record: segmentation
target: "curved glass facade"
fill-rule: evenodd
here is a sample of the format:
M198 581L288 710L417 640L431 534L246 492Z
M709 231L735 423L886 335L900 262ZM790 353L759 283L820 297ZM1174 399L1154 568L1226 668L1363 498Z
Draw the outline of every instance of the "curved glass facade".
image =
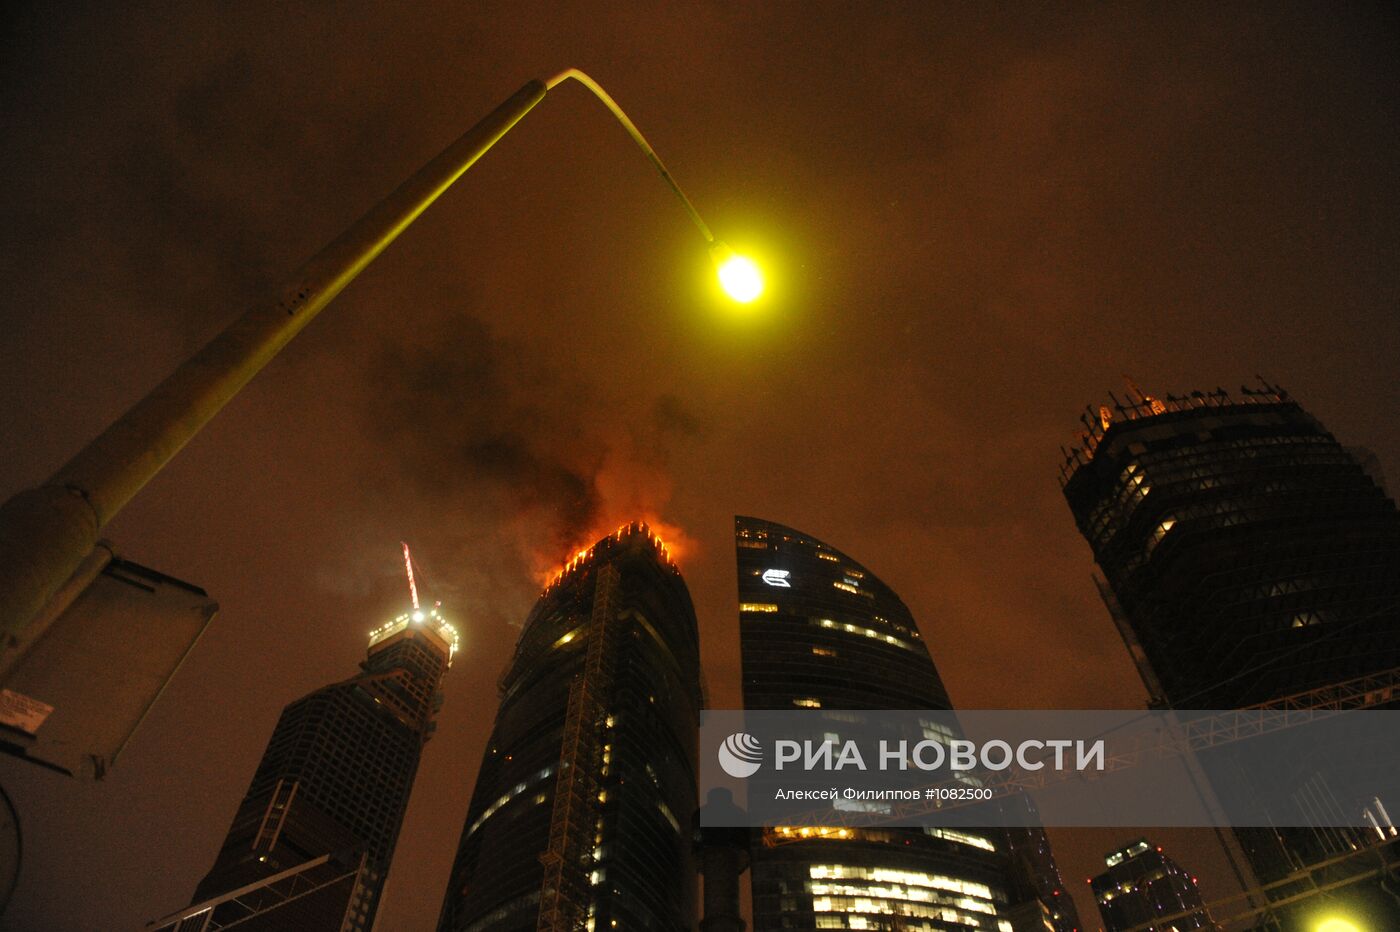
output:
M632 524L579 553L543 594L527 618L512 663L500 682L501 700L493 732L479 772L438 925L441 931L535 929L541 927L688 929L693 924L695 879L690 857L691 824L696 806L696 760L701 693L696 619L688 592L663 543L642 524Z
M1083 449L1072 451L1066 465L1064 495L1106 579L1105 594L1155 699L1176 708L1232 708L1255 704L1400 665L1400 514L1355 456L1282 391L1272 389L1235 399L1220 391L1103 409Z
M833 708L840 709L951 709L948 696L908 609L893 591L857 562L809 535L760 519L737 517L736 532L744 703L749 709Z
M896 594L864 566L813 536L769 521L740 516L735 524L744 702L747 710L827 709L950 709L952 704L910 612ZM1005 832L916 828L813 830L779 827L766 833L751 851L754 929L869 929L907 932L978 929L1011 931L1011 903L1020 897L1010 841ZM1066 930L1077 923L1064 916Z
M1363 458L1343 446L1280 388L1268 384L1235 397L1222 390L1160 399L1138 393L1138 400L1103 407L1084 419L1083 445L1067 452L1062 474L1066 500L1104 576L1099 587L1156 705L1182 709L1226 709L1261 704L1400 667L1400 515ZM1269 813L1277 829L1239 828L1233 831L1260 882L1288 879L1303 865L1337 862L1326 872L1269 890L1271 898L1301 897L1325 883L1349 884L1347 898L1378 928L1400 928L1400 912L1390 894L1353 876L1362 867L1340 858L1375 841L1365 833L1328 829L1326 819L1300 801L1295 811ZM1395 747L1312 748L1315 758L1347 759L1353 772L1393 773L1398 762ZM1306 915L1317 905L1305 900L1295 913L1280 911L1286 929L1311 927ZM1290 763L1300 784L1315 766L1302 757ZM1229 748L1211 754L1228 759Z

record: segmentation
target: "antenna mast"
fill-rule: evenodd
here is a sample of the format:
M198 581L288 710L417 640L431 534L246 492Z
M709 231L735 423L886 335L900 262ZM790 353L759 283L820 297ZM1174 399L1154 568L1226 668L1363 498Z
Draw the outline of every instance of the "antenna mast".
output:
M403 550L404 559L408 583L410 591L413 611L418 611L420 607L419 599L415 581L409 546L406 542L401 542Z

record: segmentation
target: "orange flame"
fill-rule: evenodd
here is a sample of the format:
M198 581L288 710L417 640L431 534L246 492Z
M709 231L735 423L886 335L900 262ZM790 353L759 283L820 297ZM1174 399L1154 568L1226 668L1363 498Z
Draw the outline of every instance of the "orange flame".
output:
M645 519L621 525L612 531L596 530L586 535L585 539L592 542L585 546L577 545L571 557L562 564L534 574L543 589L547 589L559 581L567 574L589 559L598 543L610 537L620 540L629 533L645 533L654 544L665 561L676 566L681 556L694 552L694 543L679 526L670 524L649 517Z

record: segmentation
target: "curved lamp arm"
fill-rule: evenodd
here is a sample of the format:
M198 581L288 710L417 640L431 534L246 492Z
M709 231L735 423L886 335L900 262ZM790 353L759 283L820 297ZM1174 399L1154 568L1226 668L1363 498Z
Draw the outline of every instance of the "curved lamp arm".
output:
M546 89L551 90L565 80L575 80L587 87L611 112L645 154L671 189L681 201L691 219L705 238L707 244L715 244L715 238L689 199L672 176L658 155L640 131L615 101L596 81L580 70L571 68L561 72L546 81Z
M19 493L0 506L0 649L30 622L93 549L103 528L254 376L404 230L560 82L573 78L588 87L611 111L646 154L681 201L715 254L720 245L640 132L606 92L586 74L570 68L546 82L532 80L444 150L303 265L275 300L247 311L177 369L38 488Z

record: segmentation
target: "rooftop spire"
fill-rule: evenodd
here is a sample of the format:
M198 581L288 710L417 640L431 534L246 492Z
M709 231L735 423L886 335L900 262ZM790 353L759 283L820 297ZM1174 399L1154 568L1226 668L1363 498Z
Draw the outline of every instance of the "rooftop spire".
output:
M401 542L402 546L407 577L411 597L412 607L414 611L418 611L420 607L419 599L415 581L409 546L406 542Z

